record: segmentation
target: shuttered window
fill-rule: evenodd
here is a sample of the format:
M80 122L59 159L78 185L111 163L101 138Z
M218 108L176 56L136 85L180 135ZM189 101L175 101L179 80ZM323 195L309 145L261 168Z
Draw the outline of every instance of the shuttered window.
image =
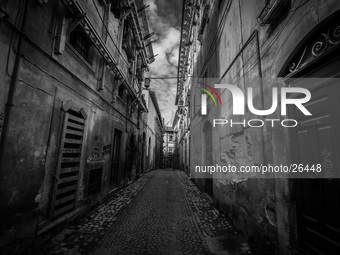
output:
M51 217L57 217L71 211L75 208L78 184L79 171L85 126L85 120L81 113L70 109L66 112L64 112L64 119L61 136L61 140L56 171L54 175L55 179L54 186L51 209Z

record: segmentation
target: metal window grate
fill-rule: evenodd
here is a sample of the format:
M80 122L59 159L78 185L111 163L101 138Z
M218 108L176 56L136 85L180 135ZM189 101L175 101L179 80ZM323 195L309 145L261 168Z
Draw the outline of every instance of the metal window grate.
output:
M71 32L70 37L70 43L85 60L88 60L90 45L90 44L87 39L86 36L80 27L78 27L73 31Z

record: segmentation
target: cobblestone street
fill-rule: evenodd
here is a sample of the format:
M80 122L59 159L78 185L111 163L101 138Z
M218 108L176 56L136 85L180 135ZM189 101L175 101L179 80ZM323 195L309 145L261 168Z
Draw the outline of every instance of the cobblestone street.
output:
M100 205L87 215L72 224L45 244L40 250L40 254L249 254L249 248L240 234L234 231L227 219L214 208L202 192L192 183L184 172L172 170L157 170L148 173L113 196L105 203Z
M256 1L202 0L0 0L0 76L2 81L0 91L0 255L178 255L183 254L252 255L340 254L340 85L340 0L260 0Z

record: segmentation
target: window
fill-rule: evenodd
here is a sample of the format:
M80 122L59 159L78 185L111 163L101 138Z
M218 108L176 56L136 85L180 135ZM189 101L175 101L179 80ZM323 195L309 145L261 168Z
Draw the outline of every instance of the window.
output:
M135 61L131 61L130 59L129 64L129 73L131 74L135 74L136 65Z
M118 96L122 99L124 99L124 92L125 90L124 85L121 85L118 90Z
M90 41L85 33L80 26L78 26L71 32L70 37L70 43L74 48L85 60L89 62L89 54L91 45L92 45Z
M290 0L267 0L265 6L261 12L258 18L258 21L260 24L262 26L270 24L275 26L285 18L289 13L291 2Z
M134 61L136 58L136 41L135 36L133 33L132 21L130 19L126 19L124 22L123 35L123 44L122 46L126 53L130 61L130 63L132 59ZM132 63L131 67L133 65Z
M142 62L142 57L140 53L137 57L137 61L136 68L137 68L136 72L138 81L141 82L144 80L144 72Z
M219 10L223 1L221 0L219 0L218 3L218 8Z
M117 17L115 18L119 18L120 15L122 11L123 5L122 1L118 0L111 0L111 12Z
M198 32L198 39L202 44L202 39L203 35L206 25L209 21L210 16L209 12L210 14L210 5L208 4L209 5L205 5L203 11L203 15L201 20L201 24Z

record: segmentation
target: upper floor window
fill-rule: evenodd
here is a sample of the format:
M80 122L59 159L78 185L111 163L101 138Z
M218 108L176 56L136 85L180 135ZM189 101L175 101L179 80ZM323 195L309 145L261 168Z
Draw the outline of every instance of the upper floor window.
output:
M82 29L82 28L78 26L70 33L70 39L69 41L70 43L74 48L86 61L90 62L90 51L92 44L91 42L85 33Z
M133 25L131 20L127 18L127 19L124 20L123 37L123 48L126 52L127 55L129 59L134 61L136 58L136 40L135 36L133 32Z
M121 85L118 90L118 96L122 99L124 99L124 93L125 89L123 85Z
M111 0L111 12L117 17L115 18L120 18L121 12L122 14L124 4L123 1L119 0Z

